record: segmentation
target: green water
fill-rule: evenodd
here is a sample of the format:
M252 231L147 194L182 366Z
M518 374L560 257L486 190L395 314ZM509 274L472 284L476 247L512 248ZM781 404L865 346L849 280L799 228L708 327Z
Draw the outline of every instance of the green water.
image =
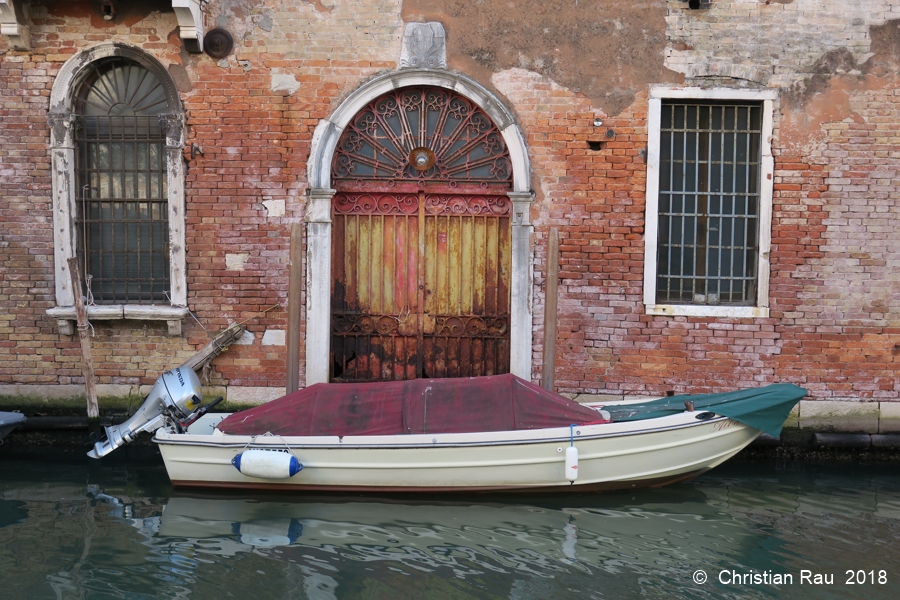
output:
M734 461L694 481L662 489L604 495L379 497L295 495L243 495L173 491L158 457L89 461L78 453L0 454L0 598L263 599L271 598L388 600L670 598L900 598L900 477L896 466L825 465Z

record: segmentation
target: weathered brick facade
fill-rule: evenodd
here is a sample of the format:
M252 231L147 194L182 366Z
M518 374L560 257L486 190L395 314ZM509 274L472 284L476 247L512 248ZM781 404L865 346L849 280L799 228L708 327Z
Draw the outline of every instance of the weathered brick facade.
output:
M431 21L444 23L448 72L470 77L512 112L530 159L532 289L532 379L541 379L546 239L550 227L560 228L560 283L556 381L559 390L571 394L643 394L718 390L785 380L808 388L811 400L886 404L900 399L896 360L900 353L900 252L896 245L900 165L900 1L713 0L709 8L691 10L680 0L646 0L620 8L604 3L513 3L408 0L214 1L204 4L203 27L226 27L236 39L233 53L220 60L186 50L170 2L118 3L115 19L103 21L95 1L16 1L31 36L29 49L15 49L12 38L0 37L0 219L0 386L81 384L79 337L62 334L46 311L56 306L49 114L51 89L64 64L80 52L102 43L119 42L146 52L166 68L177 86L186 117L185 234L188 308L181 336L170 336L164 321L94 320L93 352L99 384L133 386L151 384L161 370L180 363L230 323L244 320L251 335L215 360L210 382L239 395L269 397L284 387L290 224L308 220L309 162L317 127L371 78L398 70L405 23ZM776 90L772 152L774 158L768 316L745 318L648 314L644 302L649 90L653 84L727 90ZM307 365L305 345L299 367L302 381ZM309 263L303 294L317 264Z

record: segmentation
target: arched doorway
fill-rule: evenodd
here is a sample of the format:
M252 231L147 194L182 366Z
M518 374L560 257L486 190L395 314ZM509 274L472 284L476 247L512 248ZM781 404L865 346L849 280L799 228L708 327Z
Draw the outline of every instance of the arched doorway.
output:
M340 381L398 380L425 377L463 377L510 372L511 263L512 259L513 174L509 151L500 130L476 103L452 91L441 87L413 86L392 90L371 101L352 117L340 136L332 159L331 180L335 193L332 199L330 379Z

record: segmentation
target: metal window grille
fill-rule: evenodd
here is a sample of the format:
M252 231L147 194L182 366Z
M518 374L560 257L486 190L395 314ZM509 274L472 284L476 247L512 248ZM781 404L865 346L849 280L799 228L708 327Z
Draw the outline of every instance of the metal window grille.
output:
M757 285L759 230L760 151L762 104L750 102L663 101L661 108L659 197L659 227L656 301L661 304L750 305L755 304Z
M80 116L76 128L76 164L78 191L76 227L82 268L86 276L86 287L96 303L165 303L170 285L168 235L167 183L165 158L166 138L157 116L142 117Z

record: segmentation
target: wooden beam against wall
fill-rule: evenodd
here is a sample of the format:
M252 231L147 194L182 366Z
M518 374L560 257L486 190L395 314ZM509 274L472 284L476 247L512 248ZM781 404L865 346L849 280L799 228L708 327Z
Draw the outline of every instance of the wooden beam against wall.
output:
M545 302L543 352L543 386L547 391L555 392L555 368L557 333L558 280L559 260L559 233L558 228L554 227L550 229L548 240L545 279Z
M82 292L81 279L78 263L76 257L70 257L67 261L70 274L73 293L75 300L77 327L81 346L83 367L83 375L85 382L85 390L87 402L87 415L89 419L99 418L99 413L94 372L90 334L89 330L90 326Z
M291 231L290 245L289 268L288 311L286 373L286 392L291 393L299 390L300 332L302 308L301 303L302 271L302 245L303 223L293 223Z
M208 369L212 360L222 352L226 350L230 345L240 339L244 332L244 327L236 322L220 333L197 353L180 366L190 368L200 374L201 378L205 376L204 370Z

